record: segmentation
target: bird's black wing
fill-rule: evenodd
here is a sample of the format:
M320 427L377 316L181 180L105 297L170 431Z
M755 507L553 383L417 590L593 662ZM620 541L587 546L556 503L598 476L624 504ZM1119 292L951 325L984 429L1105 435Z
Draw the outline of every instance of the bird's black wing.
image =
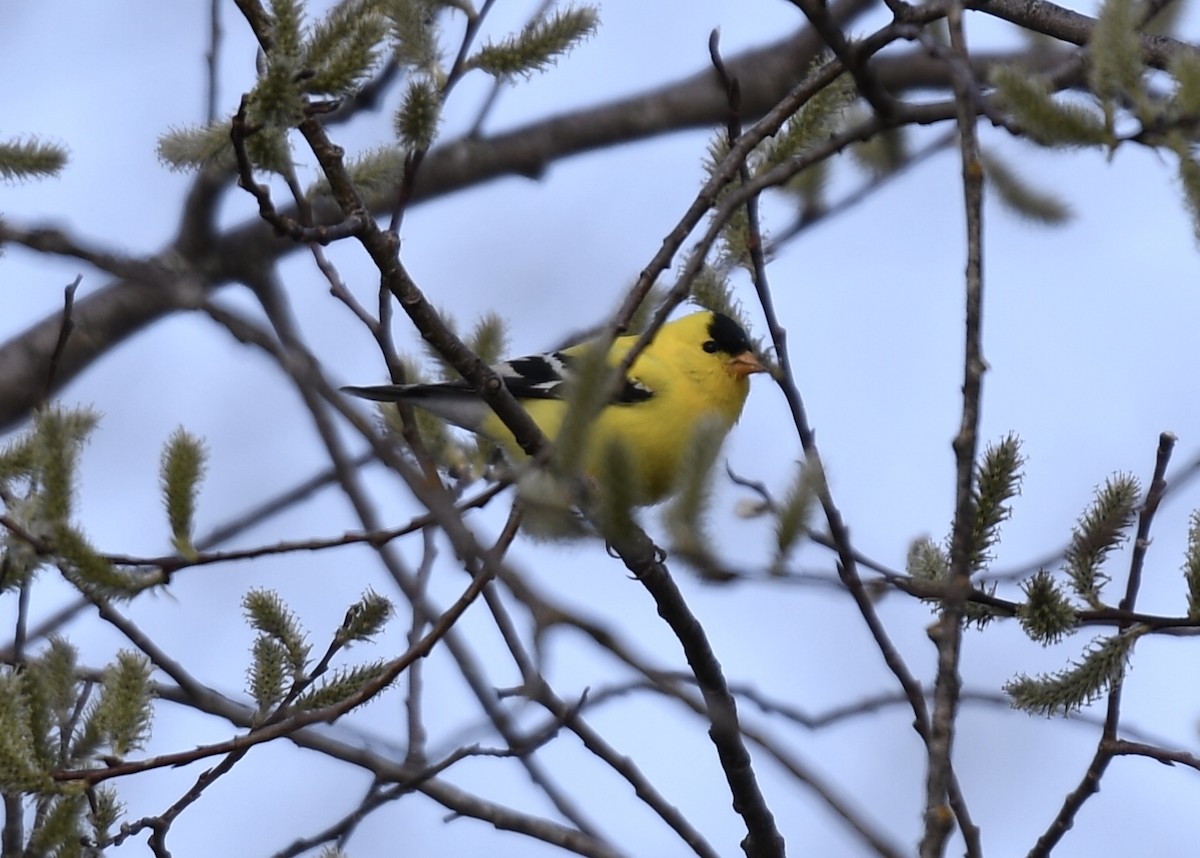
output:
M579 360L577 356L561 351L523 357L503 362L492 367L515 397L530 399L563 399L574 376ZM621 389L613 400L613 404L631 404L645 401L653 396L653 392L638 381L627 377Z

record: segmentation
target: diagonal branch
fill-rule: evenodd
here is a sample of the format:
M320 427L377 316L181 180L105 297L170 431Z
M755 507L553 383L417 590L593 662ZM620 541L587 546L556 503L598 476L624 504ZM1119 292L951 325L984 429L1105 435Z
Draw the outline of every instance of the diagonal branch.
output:
M74 315L78 335L66 350L56 381L59 388L116 345L168 313L199 306L205 295L225 284L253 279L257 269L270 266L299 247L256 218L221 233L213 228L213 213L222 193L231 185L232 174L206 170L198 177L186 205L177 238L159 254L131 260L91 248L78 239L56 234L54 246L37 248L37 229L22 229L9 221L0 224L0 244L9 242L90 262L118 278L78 300ZM554 117L485 138L472 136L446 142L431 151L424 160L411 202L427 200L507 175L541 176L549 165L565 157L685 129L711 126L724 121L724 95L706 70L649 91ZM811 30L804 29L778 42L728 59L729 72L740 80L743 115L762 116L803 79L823 45ZM0 345L0 431L23 419L37 402L33 380L43 378L59 327L56 313ZM948 86L946 73L914 54L871 58L881 85L889 92ZM1042 50L975 58L976 63L1020 61L1041 68L1052 65L1053 51ZM871 5L865 0L842 0L831 5L830 20L843 26ZM1050 19L1061 38L1085 38L1092 19L1079 15L1062 23L1061 16ZM1160 59L1190 47L1167 39L1156 50ZM338 217L328 200L314 211L316 223ZM281 218L298 219L296 210L281 209ZM1041 21L1034 13L1048 4L1034 3L1029 16ZM387 210L392 201L380 199L378 210Z

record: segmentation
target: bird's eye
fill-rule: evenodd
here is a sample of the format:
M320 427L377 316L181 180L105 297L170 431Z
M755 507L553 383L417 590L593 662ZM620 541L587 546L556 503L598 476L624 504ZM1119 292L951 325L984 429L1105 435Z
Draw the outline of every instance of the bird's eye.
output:
M704 343L702 347L705 352L710 354L715 352L718 350L718 346L716 342L712 340L709 340Z

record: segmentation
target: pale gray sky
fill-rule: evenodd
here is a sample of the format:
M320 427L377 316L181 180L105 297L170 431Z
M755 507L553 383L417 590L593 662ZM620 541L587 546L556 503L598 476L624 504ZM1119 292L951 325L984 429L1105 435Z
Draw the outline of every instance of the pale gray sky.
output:
M1177 465L1200 452L1199 258L1170 164L1132 147L1115 155L1037 152L986 126L983 141L1070 202L1076 221L1053 231L1027 224L987 203L984 439L1019 433L1029 462L996 567L1014 567L1061 545L1097 483L1116 470L1149 478L1159 431L1178 433ZM768 271L833 489L858 549L899 569L913 537L947 532L954 494L950 440L958 426L965 250L958 158L951 152L924 163L861 206L790 243ZM172 236L187 179L155 161L155 140L166 128L202 120L207 3L9 4L0 36L0 72L8 81L2 135L40 135L69 145L73 161L60 179L0 188L0 213L19 224L57 223L87 242L135 254L155 251ZM514 352L538 351L609 312L689 204L701 182L706 133L688 133L556 163L540 181L505 179L415 208L404 223L404 260L422 287L463 324L492 309L509 319ZM201 533L322 466L311 422L275 368L198 314L163 321L101 360L61 395L64 403L92 403L106 416L84 455L80 517L98 547L137 555L168 549L156 478L160 446L179 424L207 439L212 455L198 515ZM815 713L894 686L848 597L827 588L705 584L675 569L731 680ZM552 71L506 93L488 127L494 130L661 83L704 67L709 30L719 25L725 52L771 41L795 27L799 13L785 2L605 2L600 33ZM187 570L164 595L140 599L130 611L143 628L209 685L239 694L252 635L241 617L240 597L251 585L276 588L321 643L366 586L386 587L365 549ZM957 769L990 855L1025 852L1081 777L1095 745L1095 729L968 704L960 722ZM368 785L363 775L278 742L257 749L174 826L174 855L269 854L352 808ZM800 732L743 704L741 712L785 740L906 845L919 836L924 754L902 706L816 733ZM642 699L609 703L588 716L728 856L743 836L701 722ZM1118 758L1055 855L1178 854L1194 841L1195 771ZM519 539L511 557L541 586L619 629L659 661L684 666L646 593L595 545L556 548ZM466 819L445 823L443 808L416 797L370 817L350 846L351 854L549 856L553 850ZM1198 670L1187 640L1145 639L1139 646L1125 692L1126 721L1187 750L1196 746ZM301 253L282 267L297 319L337 383L372 383L386 376L374 346ZM783 492L800 449L779 391L761 377L724 453L735 470ZM0 261L0 339L60 306L62 287L81 272L85 294L107 282L97 271L8 248ZM595 791L578 798L599 819L627 820L616 841L632 855L685 855L684 846L571 738L545 751L554 764L574 757ZM1090 633L1043 651L1009 621L967 636L963 671L970 689L994 691L1012 675L1065 667ZM765 761L758 764L766 795L795 854L845 855L852 840L813 798ZM1184 612L1181 559L1189 510L1200 503L1194 486L1161 508L1139 608L1168 615ZM462 738L489 744L458 681L439 682L444 655L429 659L431 747L447 749ZM241 538L240 545L339 533L357 525L341 497L329 492ZM549 813L520 770L487 758L455 767L448 779L522 808ZM570 634L561 636L546 671L564 697L624 675ZM879 611L918 677L933 679L928 609L891 594ZM723 490L714 515L720 545L747 567L771 557L770 526L731 515L739 491ZM225 4L220 109L230 111L253 75L253 43L231 4ZM161 811L200 774L197 765L120 782L131 819ZM163 705L150 754L225 738L228 726ZM395 690L343 723L384 739L400 722L402 695ZM123 641L89 615L66 631L96 664ZM370 303L375 283L358 250L332 250L349 285ZM486 87L470 80L455 95L445 131L460 131ZM380 502L398 523L415 510L407 494L378 474ZM347 149L370 146L389 119L337 131ZM513 27L537 4L499 2L489 33ZM39 617L70 595L47 574L34 594ZM462 626L484 654L494 633L482 613L468 613ZM400 621L376 648L356 647L358 659L401 651L405 629ZM228 224L254 217L254 201L236 190L224 202ZM432 584L444 604L465 584L447 562ZM825 551L805 550L801 565L828 573L833 563ZM488 533L500 527L502 508L472 517ZM1012 43L1008 34L981 29L972 44ZM752 290L742 281L738 293L762 333ZM842 163L834 194L860 180ZM221 300L246 309L253 304L231 286ZM415 352L415 335L401 327L398 340Z

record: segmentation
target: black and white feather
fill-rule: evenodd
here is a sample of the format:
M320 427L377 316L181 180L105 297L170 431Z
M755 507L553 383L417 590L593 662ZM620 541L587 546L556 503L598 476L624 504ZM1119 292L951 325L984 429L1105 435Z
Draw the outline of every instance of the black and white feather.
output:
M405 401L422 408L453 424L477 432L491 412L476 390L466 381L451 382L358 387L352 386L340 388L345 392L367 399L384 402ZM576 375L579 358L562 350L512 359L496 364L491 367L511 394L519 400L563 400ZM625 405L648 401L654 396L653 391L635 379L626 378L624 385L614 400L614 404Z

